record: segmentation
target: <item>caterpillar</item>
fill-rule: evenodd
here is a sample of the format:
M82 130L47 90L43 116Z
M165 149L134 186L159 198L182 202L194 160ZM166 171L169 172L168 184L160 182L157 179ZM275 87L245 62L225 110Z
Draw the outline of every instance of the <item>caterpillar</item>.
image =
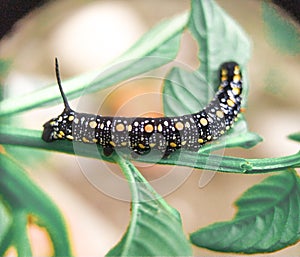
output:
M72 141L77 141L85 143L92 143L101 145L105 156L110 156L117 148L129 148L131 153L135 156L147 154L152 150L157 150L161 153L163 158L167 158L171 154L179 149L185 149L191 151L197 151L206 143L217 139L230 129L241 109L242 77L240 68L237 63L232 61L223 63L220 67L220 84L217 92L209 104L202 110L196 113L173 117L161 117L157 118L147 117L116 117L76 112L70 108L66 95L64 93L61 82L58 61L56 57L55 62L55 67L57 82L65 107L62 113L57 117L50 120L43 125L44 129L42 135L42 139L47 142L66 139Z

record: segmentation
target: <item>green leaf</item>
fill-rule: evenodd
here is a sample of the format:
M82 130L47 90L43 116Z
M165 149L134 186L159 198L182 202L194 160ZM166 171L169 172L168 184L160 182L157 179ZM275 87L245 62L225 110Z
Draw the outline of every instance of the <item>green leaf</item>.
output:
M176 57L179 47L180 40L182 32L188 21L188 15L185 13L162 22L147 33L130 48L125 54L118 58L112 63L101 70L94 71L63 82L64 91L70 99L89 93L112 86L122 81L132 77L154 69L163 65L171 61ZM9 98L0 102L0 116L5 116L20 112L47 104L55 105L61 98L57 85L55 84L22 96Z
M180 216L178 212L167 204L154 190L138 171L132 163L120 157L116 157L116 161L120 166L124 174L129 182L132 196L132 211L130 224L125 234L122 239L106 256L191 256L192 254L191 247L184 234L182 228Z
M296 133L291 134L287 137L290 139L295 141L300 142L300 132L298 132Z
M246 35L240 27L217 5L212 1L202 1L194 0L192 3L192 10L188 28L194 36L199 46L199 52L198 56L200 63L200 68L196 71L189 71L176 67L171 70L164 84L163 91L163 97L164 111L167 116L174 116L197 112L204 108L210 101L219 85L219 66L225 61L234 60L244 66L250 57L250 44ZM242 114L239 119L227 134L216 141L209 145L205 145L200 151L205 152L221 149L225 147L240 147L249 148L254 146L263 140L258 135L248 131L246 122ZM247 71L243 68L243 105L245 105L247 96L248 86Z
M2 241L0 243L0 253L2 257L6 251L11 245L15 246L18 256L32 256L31 248L30 244L26 227L27 225L27 213L23 210L18 210L13 213L12 222L9 228L9 230L4 233L4 237Z
M238 212L233 220L225 222L220 222L216 223L192 233L190 238L193 244L217 251L226 252L261 253L272 252L296 243L300 240L300 180L295 171L290 170L269 177L260 183L254 186L244 193L235 203L238 208Z
M264 22L265 28L269 41L278 49L282 52L288 54L295 55L300 53L300 46L299 42L300 38L300 34L299 31L294 24L290 22L277 11L275 7L271 4L263 0L262 5L262 14Z
M200 62L200 67L195 71L188 71L176 67L171 70L165 82L163 90L164 94L164 110L166 115L179 115L196 112L198 111L209 103L216 90L219 86L219 67L223 62L233 60L240 64L242 68L244 67L249 59L250 55L250 44L248 38L240 26L234 21L213 1L207 1L193 0L192 7L188 27L199 46L198 58ZM242 69L243 75L243 95L247 97L248 81L247 70ZM178 102L184 106L178 110ZM244 97L244 104L245 104L246 97Z
M181 68L176 67L171 70L165 82L163 88L163 99L164 111L165 115L170 116L177 116L197 112L202 109L207 105L210 100L210 96L215 92L208 92L208 88L206 80L202 73L196 72L191 73Z
M5 205L1 202L0 203L0 232L1 230L0 237L0 256L3 256L4 253L7 248L8 248L7 243L5 243L6 240L9 244L11 241L11 240L8 236L7 238L8 231L12 222L12 218Z
M12 233L13 243L15 246L18 253L18 256L32 256L31 248L29 239L27 231L27 227L28 215L25 211L26 210L18 210L13 213L13 218L12 227L10 232Z
M214 90L218 88L219 76L219 67L223 62L232 60L235 61L244 67L249 59L250 55L250 45L248 37L239 25L216 4L213 0L209 1L193 0L192 3L192 10L188 27L192 34L195 38L199 46L198 58L200 62L200 67L199 72L204 75L209 85L213 85ZM244 70L243 74L246 79L246 74Z
M1 176L0 185L0 193L1 199L11 212L12 221L9 229L0 245L0 256L4 253L11 244L15 245L21 257L22 256L30 256L29 252L30 246L27 239L23 236L26 235L27 223L29 216L34 217L37 221L37 225L45 227L52 241L55 254L55 256L71 256L71 250L67 232L64 221L57 207L44 192L41 191L29 178L21 166L14 160L5 153L5 150L1 150L0 155L0 172ZM25 251L28 254L20 254Z
M7 228L9 224L10 222L11 224L11 219L9 215L8 211L5 205L3 205L0 201L0 231L5 231ZM1 236L2 236L0 233L0 243L1 241Z

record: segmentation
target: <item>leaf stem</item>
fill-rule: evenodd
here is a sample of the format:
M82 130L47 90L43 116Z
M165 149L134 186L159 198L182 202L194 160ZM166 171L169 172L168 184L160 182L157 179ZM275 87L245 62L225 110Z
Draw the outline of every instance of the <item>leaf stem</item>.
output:
M289 168L299 168L300 166L300 151L295 154L287 156L281 157L272 158L252 159L245 159L246 163L241 166L246 169L248 172L246 173L250 173L252 174L266 172L278 171Z
M167 159L161 159L157 162L157 158L150 158L147 156L141 156L135 161L168 165L176 165L222 172L235 173L258 174L263 173L274 172L289 168L300 168L300 152L296 153L297 154L282 157L257 159L248 159L242 158L199 153L192 154L189 152L181 152L173 154ZM41 131L31 130L21 128L17 128L9 126L0 126L0 144L4 144L35 148L43 150L48 150L67 153L75 155L73 142L67 141L58 141L51 143L47 143L41 140ZM82 144L82 147L76 149L76 155L101 159L105 161L113 162L117 161L112 158L106 157L100 154L101 150L100 145L95 152L95 146L91 144Z

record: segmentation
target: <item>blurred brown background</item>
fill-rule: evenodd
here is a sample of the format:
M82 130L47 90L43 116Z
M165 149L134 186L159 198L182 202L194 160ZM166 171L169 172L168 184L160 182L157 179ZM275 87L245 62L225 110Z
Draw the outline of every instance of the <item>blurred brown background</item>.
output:
M13 61L9 75L6 81L8 95L24 94L55 81L53 64L55 55L60 59L62 77L65 79L101 67L116 58L159 21L189 9L191 2L187 0L141 1L137 0L93 1L65 0L51 2L36 10L19 22L12 32L0 42L0 58L7 58ZM264 138L264 142L250 150L228 150L225 154L250 158L275 157L293 154L299 150L299 144L288 140L286 136L300 130L300 91L299 82L300 56L280 53L269 41L266 32L266 28L262 18L261 2L252 0L232 1L219 0L218 2L232 17L238 21L251 38L253 50L249 66L250 88L248 106L246 114L250 130L259 134ZM128 202L120 200L120 195L114 192L122 192L127 196L127 188L119 188L112 177L106 176L111 170L118 170L116 166L97 161L76 159L72 156L47 152L43 158L43 162L35 165L30 164L26 167L34 179L52 198L59 206L67 219L76 256L103 256L121 238L127 227L130 215L130 206ZM196 170L189 176L190 169L176 168L176 173L181 173L189 177L182 185L165 196L166 201L181 213L185 230L187 234L216 221L231 219L235 212L232 204L237 197L252 185L262 180L266 175L233 175L217 173L204 189L198 186L202 171ZM113 92L106 90L89 97L88 104L98 108L98 99L106 99L101 107L104 116L122 112L121 107L142 94L157 95L157 98L149 96L149 102L145 102L145 98L139 103L149 107L150 112L162 112L160 80L137 80L118 87ZM25 128L42 129L42 124L62 111L63 105L59 102L56 107L43 108L17 116ZM186 32L183 38L178 60L193 67L198 65L195 55L197 48L190 35ZM161 174L170 175L170 168L138 164L148 180L154 182L161 179ZM43 236L43 232L36 228L31 228L31 235L34 240L35 253L40 256L48 253L47 241ZM300 244L285 250L263 256L300 256ZM194 256L243 256L238 255L218 253L194 247ZM137 105L126 108L126 115L135 115ZM78 100L70 102L74 107L78 105ZM113 173L120 178L120 172ZM81 172L86 168L88 172Z

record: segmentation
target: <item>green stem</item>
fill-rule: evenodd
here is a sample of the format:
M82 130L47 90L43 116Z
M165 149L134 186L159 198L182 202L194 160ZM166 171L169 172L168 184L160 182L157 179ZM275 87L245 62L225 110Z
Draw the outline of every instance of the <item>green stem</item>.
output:
M272 172L290 168L300 168L300 152L289 156L275 158L249 159L234 157L222 156L211 154L196 153L192 154L191 153L182 151L180 154L173 154L169 159L160 159L150 158L147 156L141 156L135 161L168 165L176 165L222 172L235 173L258 174ZM0 144L17 145L15 146L31 147L44 150L50 150L83 156L92 158L96 158L111 162L115 162L113 159L99 154L101 151L101 147L98 147L95 152L95 145L91 144L81 144L81 147L76 147L76 154L74 151L74 147L73 142L67 141L58 141L51 143L47 143L41 140L41 131L37 131L7 126L0 126Z
M261 173L267 171L277 171L289 168L299 168L300 166L300 152L296 153L297 154L281 157L272 158L252 159L245 159L246 163L242 165L243 167L244 168L249 170L250 171L246 173Z

